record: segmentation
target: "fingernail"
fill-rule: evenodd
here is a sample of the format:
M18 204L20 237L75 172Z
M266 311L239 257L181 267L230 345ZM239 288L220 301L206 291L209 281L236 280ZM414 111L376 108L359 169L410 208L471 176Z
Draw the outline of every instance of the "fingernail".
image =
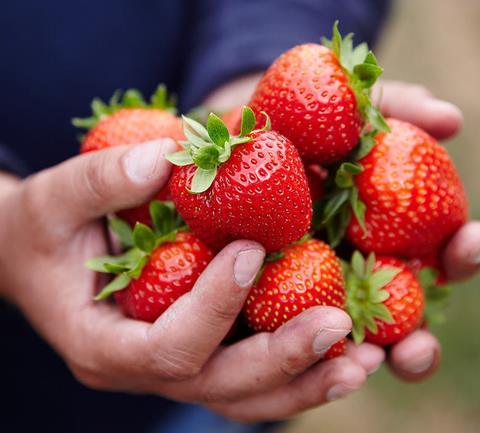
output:
M435 351L432 351L425 356L417 358L410 359L409 361L404 364L403 368L408 372L416 374L422 373L426 371L431 367L434 360L435 355Z
M326 396L326 400L329 401L334 401L345 397L349 394L358 389L359 388L355 386L351 386L344 384L337 384L332 387L327 391Z
M336 343L346 336L352 330L344 328L322 328L317 334L314 339L313 344L313 349L314 353L320 356L325 355L332 345Z
M241 287L246 287L252 284L263 263L265 255L264 251L259 249L248 249L250 250L245 250L238 253L234 265L234 278L237 284Z
M159 160L163 159L164 155L175 148L174 145L174 141L170 139L163 139L161 140L156 140L136 145L123 156L123 161L127 175L134 181L138 183L142 183L147 181L154 177L156 173Z

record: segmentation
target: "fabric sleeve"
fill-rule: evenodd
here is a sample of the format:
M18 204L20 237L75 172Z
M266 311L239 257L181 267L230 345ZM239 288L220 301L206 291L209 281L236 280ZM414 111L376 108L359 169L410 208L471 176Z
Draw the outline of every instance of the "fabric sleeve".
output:
M339 19L341 33L355 32L355 40L374 44L391 2L387 0L221 0L192 0L190 6L192 18L188 49L187 70L181 95L182 109L187 109L200 103L212 90L229 80L242 74L266 69L281 53L298 44L309 42L318 42L322 36L330 36L334 20Z
M21 176L27 176L28 172L27 168L23 162L13 154L13 152L9 150L5 145L0 144L0 171L7 171L15 174Z

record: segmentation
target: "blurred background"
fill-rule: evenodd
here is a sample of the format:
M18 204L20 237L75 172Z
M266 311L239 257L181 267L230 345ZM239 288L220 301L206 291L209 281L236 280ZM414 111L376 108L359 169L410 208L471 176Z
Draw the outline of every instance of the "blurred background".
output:
M345 400L308 412L297 419L281 433L337 433L351 431L358 433L480 433L480 338L476 331L480 328L480 276L470 281L456 285L448 312L448 323L432 329L443 345L443 361L439 372L427 382L419 384L405 384L394 379L385 367L369 379L369 383L360 391ZM480 181L478 177L480 162L480 59L479 51L480 33L480 0L398 0L376 51L381 64L385 69L385 78L421 83L430 89L437 96L455 103L464 111L465 125L460 136L446 144L464 180L470 199L471 217L480 218Z

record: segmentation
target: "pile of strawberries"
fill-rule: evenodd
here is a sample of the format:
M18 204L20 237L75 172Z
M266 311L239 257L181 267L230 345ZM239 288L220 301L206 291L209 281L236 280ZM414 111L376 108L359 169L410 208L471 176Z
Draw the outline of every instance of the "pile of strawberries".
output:
M253 331L272 331L311 306L327 305L345 309L353 319L353 339L358 343L364 340L383 346L398 342L426 321L426 292L439 301L445 291L435 286L444 283L439 258L445 243L468 218L467 201L462 183L446 150L422 129L397 119L384 119L370 99L370 90L382 71L365 43L353 48L351 34L342 39L335 24L332 40L296 46L279 57L265 73L247 107L224 116L228 124L212 112L205 126L189 117L177 117L162 85L148 103L134 89L114 96L108 105L95 99L92 118L74 121L76 125L90 129L82 141L82 153L169 136L178 141L179 151L166 157L175 165L170 181L150 204L120 212L110 220L125 249L121 256L93 258L87 265L92 269L117 275L95 298L103 299L112 294L127 316L152 322L183 294L191 290L197 278L220 249L235 239L251 239L263 245L268 255L245 304L243 317ZM344 340L331 348L326 358L344 353Z

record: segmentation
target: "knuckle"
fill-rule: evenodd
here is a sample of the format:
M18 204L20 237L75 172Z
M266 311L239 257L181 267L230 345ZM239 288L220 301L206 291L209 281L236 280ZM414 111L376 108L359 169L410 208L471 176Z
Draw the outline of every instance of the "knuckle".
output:
M217 323L233 322L239 314L239 310L236 305L226 304L221 304L216 301L210 303L209 308L207 314L207 319L214 323L211 324L217 326L219 324Z
M111 192L109 190L108 186L107 171L105 170L106 160L104 154L99 154L90 160L79 173L80 181L77 185L85 185L86 191L97 203L102 203L110 199Z
M302 371L303 361L302 357L294 354L287 354L286 357L279 362L278 368L281 374L286 377L290 379L294 378Z
M184 381L192 379L199 375L202 369L188 352L176 350L175 351L165 352L153 358L151 362L150 368L156 376L175 381Z
M228 395L221 389L215 388L206 387L201 394L201 401L206 404L211 404L230 403L235 401L235 399Z
M306 369L311 362L311 360L306 351L302 350L294 344L280 347L276 338L270 338L268 342L268 351L270 359L275 360L279 374L287 379L293 379ZM290 336L291 334L286 327L284 331Z

